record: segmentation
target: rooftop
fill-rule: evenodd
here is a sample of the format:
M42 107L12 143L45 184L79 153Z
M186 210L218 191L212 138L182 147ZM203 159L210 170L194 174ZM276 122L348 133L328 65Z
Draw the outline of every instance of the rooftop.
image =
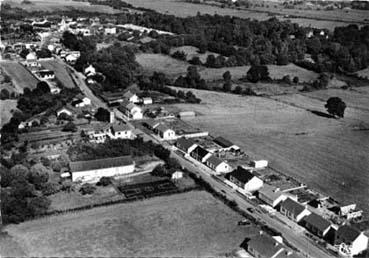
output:
M209 152L200 146L198 146L191 152L194 153L195 153L201 158L205 157Z
M241 246L242 247L246 249L251 249L251 248L261 256L259 257L275 257L275 254L281 250L284 246L271 237L265 234L261 234L257 236L252 238L246 243L242 243Z
M222 163L223 163L223 160L220 159L214 155L212 155L207 159L207 163L208 162L212 164L216 167Z
M320 216L315 213L311 213L311 214L305 217L304 220L307 224L308 223L313 226L322 231L325 231L331 224L329 221Z
M227 175L231 176L235 177L235 178L244 183L246 183L250 181L255 175L250 172L249 170L243 169L243 168L239 166L239 167Z
M349 225L344 225L340 227L339 228L336 233L336 236L340 238L336 239L336 244L339 244L343 242L347 243L351 243L359 236L361 232L357 229Z
M80 172L84 171L101 169L108 168L125 166L134 164L132 159L131 156L119 156L121 157L107 158L94 160L70 162L69 165L71 172Z
M215 142L224 148L228 148L234 145L233 143L226 139L222 137L218 137L214 139L214 143Z
M180 145L182 148L187 149L188 149L194 145L196 143L193 140L184 138L185 137L182 137L177 140L177 145Z
M127 124L120 123L118 124L114 124L111 126L115 133L116 132L122 131L126 131L130 130L130 128Z
M290 198L287 198L286 200L281 203L281 207L282 207L287 210L294 214L299 214L305 210L305 207L299 203L295 201Z

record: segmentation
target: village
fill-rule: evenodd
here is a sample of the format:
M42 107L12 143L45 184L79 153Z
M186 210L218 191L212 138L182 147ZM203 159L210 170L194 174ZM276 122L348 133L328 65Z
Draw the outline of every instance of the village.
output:
M118 35L124 35L127 45L154 39L149 36L173 33L130 24L115 24L106 19L103 23L97 18L80 17L76 19L64 16L60 19L38 18L29 18L26 24L38 32L38 38L31 40L14 40L0 41L1 62L19 65L36 80L38 86L16 94L15 98L28 94L39 94L44 89L56 98L63 93L63 100L39 114L31 114L17 125L17 140L7 149L2 149L3 159L9 159L23 147L27 150L27 161L46 160L52 164L58 164L57 175L52 178L53 182L92 195L87 206L96 207L105 203L121 203L164 195L184 192L197 189L196 178L200 177L210 185L224 198L236 202L240 210L259 221L265 221L272 230L276 226L292 232L287 242L283 233L264 232L236 243L238 257L310 257L291 242L291 238L299 236L316 246L317 252L331 258L332 256L357 257L368 249L369 239L368 234L369 224L361 209L354 203L341 203L276 170L268 158L257 160L248 154L248 149L241 148L237 142L230 141L223 135L218 135L191 124L191 119L200 115L188 105L186 110L171 111L170 102L186 103L186 99L153 90L142 90L135 82L123 91L98 91L99 81L104 76L91 63L85 66L82 73L73 68L81 56L80 51L68 49L61 41L62 35L66 32L87 37L94 35L108 42ZM111 185L111 189L117 192L113 200L105 197L96 204L93 199L94 191L102 191L104 185ZM57 64L62 68L72 84L67 85L59 70L53 70L51 64ZM251 227L254 222L246 218L239 222L240 227ZM14 29L24 25L23 21L13 24ZM78 204L69 209L79 210ZM326 37L322 29L320 36ZM8 70L1 68L6 75ZM145 152L145 148L154 150ZM115 153L109 158L108 153ZM77 150L85 150L82 154Z

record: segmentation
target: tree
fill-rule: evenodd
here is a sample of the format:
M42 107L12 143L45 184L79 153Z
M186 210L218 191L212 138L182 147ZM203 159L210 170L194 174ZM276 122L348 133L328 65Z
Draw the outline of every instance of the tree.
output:
M1 90L0 95L0 99L3 100L8 99L10 98L10 94L8 90L4 88L4 89Z
M77 130L78 130L76 125L72 122L68 122L63 128L62 131L67 132L77 132Z
M293 83L298 84L299 82L299 77L297 76L296 75L293 79Z
M242 87L241 86L237 86L234 90L233 92L236 94L241 94L242 92Z
M101 107L100 107L95 114L95 118L99 121L105 122L109 122L110 120L110 112L108 110Z
M186 53L182 51L175 51L172 55L172 57L183 61L186 61L187 57Z
M79 191L83 194L81 195L92 194L95 192L96 188L96 187L88 183L86 183L82 185Z
M49 58L53 55L52 54L47 48L42 48L42 49L36 52L37 57L40 58Z
M28 207L32 216L38 216L44 214L48 209L51 203L51 202L47 197L41 196L39 197L32 198L28 205Z
M248 72L246 77L250 82L254 82L255 83L261 80L268 80L269 78L269 74L268 67L264 65L254 65L252 66L251 66Z
M47 82L45 81L39 81L41 82L37 83L36 89L40 91L43 94L50 93L50 88Z
M230 71L225 71L227 72L223 73L223 78L225 82L230 82L231 80L231 75Z
M151 173L154 176L158 176L163 177L167 176L167 172L164 166L163 165L159 165L155 167Z
M61 189L61 185L57 183L53 182L48 182L44 184L41 189L42 193L47 196L54 194L60 191Z
M40 190L44 184L48 181L49 177L50 170L45 167L40 163L34 164L31 168L27 178L28 178L28 181L34 185L35 185L36 189Z
M223 91L227 92L231 91L232 87L232 85L230 81L226 81L223 85Z
M101 177L99 181L98 181L96 185L99 186L107 186L111 184L111 178L109 177Z
M194 56L190 61L189 59L189 63L193 65L202 65L202 63L199 57L198 56Z
M344 113L346 106L345 102L343 102L341 98L337 97L332 97L328 99L326 104L325 107L327 109L328 113L334 116L336 116L340 118L342 118L344 117Z

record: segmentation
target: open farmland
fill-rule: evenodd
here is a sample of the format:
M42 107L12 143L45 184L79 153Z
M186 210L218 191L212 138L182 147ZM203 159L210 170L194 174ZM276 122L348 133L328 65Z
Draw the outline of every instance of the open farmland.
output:
M75 86L73 81L70 75L66 69L66 65L56 60L49 60L47 61L40 61L40 62L44 68L45 66L45 68L55 72L55 75L58 80L67 88L72 88Z
M1 113L0 120L0 128L10 120L12 116L13 110L16 110L17 104L17 100L0 100L0 115Z
M102 207L80 212L44 218L15 225L6 226L5 230L17 241L28 256L95 256L115 257L130 256L192 256L219 256L238 247L242 240L255 228L237 226L237 221L243 218L206 192L202 191L193 191L187 193L149 199L137 202Z
M369 163L369 130L356 130L361 124L369 124L369 112L348 107L346 111L345 118L340 120L332 119L317 115L306 109L325 112L324 106L325 102L298 94L294 95L276 96L276 100L257 97L243 97L235 95L196 90L191 89L195 95L202 99L202 104L194 105L179 104L175 106L185 110L191 109L197 112L199 116L188 121L216 136L222 135L242 147L252 158L269 160L272 167L288 175L298 179L312 187L345 203L356 202L365 212L369 212L369 206L367 200L369 193L369 183L367 179L367 170ZM369 103L369 93L366 96Z
M20 64L18 62L8 61L2 61L4 62L0 62L0 65L3 69L5 73L9 75L12 79L13 84L19 93L23 93L23 89L26 88L32 89L36 88L38 81L29 71Z

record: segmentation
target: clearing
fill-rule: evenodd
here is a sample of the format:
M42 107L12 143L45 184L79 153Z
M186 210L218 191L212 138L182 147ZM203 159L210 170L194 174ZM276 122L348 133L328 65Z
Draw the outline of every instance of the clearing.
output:
M36 88L38 81L26 68L17 62L11 61L2 61L1 63L0 61L0 66L2 67L4 72L11 77L14 86L17 90L19 93L23 93L23 89L26 88L32 89Z
M12 116L13 111L17 109L17 100L0 100L0 114L1 112L0 121L0 129L4 124L8 123Z
M54 71L55 75L56 78L62 83L64 87L69 88L74 88L75 86L73 81L67 69L66 65L59 61L55 60L48 60L46 61L40 61L43 67L52 71Z
M276 96L272 99L268 98L237 96L237 95L190 89L194 94L202 100L202 104L195 105L177 104L176 107L182 110L193 110L200 115L188 121L194 125L208 131L216 136L223 136L240 146L253 158L269 160L271 167L304 183L344 203L356 202L365 212L369 212L369 206L367 200L369 193L369 181L365 180L369 163L369 129L369 112L361 109L352 108L349 100L344 119L337 120L324 117L326 111L324 107L325 101L299 94ZM369 103L369 91L363 97ZM352 92L346 91L348 95Z
M71 257L82 256L103 256L107 257L138 256L162 257L167 256L220 256L237 248L246 236L252 234L257 234L256 228L237 226L237 222L243 218L205 191L193 191L191 192L161 197L130 203L101 207L85 211L43 218L15 225L10 225L4 228L13 239L17 241L28 256L67 256Z

